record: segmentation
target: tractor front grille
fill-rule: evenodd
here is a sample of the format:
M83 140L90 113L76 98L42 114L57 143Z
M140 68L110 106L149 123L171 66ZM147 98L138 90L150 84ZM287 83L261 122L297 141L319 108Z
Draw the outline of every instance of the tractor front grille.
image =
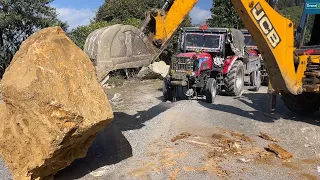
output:
M171 69L177 72L192 72L194 68L194 64L193 60L189 57L174 57L172 61Z

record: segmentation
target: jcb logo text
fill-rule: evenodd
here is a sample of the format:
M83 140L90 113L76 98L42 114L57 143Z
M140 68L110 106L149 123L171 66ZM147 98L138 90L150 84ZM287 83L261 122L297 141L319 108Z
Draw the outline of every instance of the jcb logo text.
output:
M258 3L252 8L251 12L256 21L259 25L264 34L267 38L269 42L273 48L277 47L277 46L281 41L281 40L278 34L274 28L274 27L261 6L260 3Z

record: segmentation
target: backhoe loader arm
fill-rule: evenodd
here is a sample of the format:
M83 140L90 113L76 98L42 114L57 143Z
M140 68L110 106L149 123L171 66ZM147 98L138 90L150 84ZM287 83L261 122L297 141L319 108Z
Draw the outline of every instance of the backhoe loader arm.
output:
M166 46L173 36L185 18L189 13L198 1L199 0L166 0L166 2L161 9L153 9L146 13L146 18L141 28L142 31L148 30L148 35L149 39L153 44L159 51L155 58L159 57L158 56Z
M232 0L233 5L245 26L252 35L264 59L268 72L270 81L274 89L279 92L283 91L286 92L290 92L295 95L302 93L302 75L296 72L294 62L294 53L295 49L294 44L294 25L292 21L284 17L274 10L270 4L264 0Z

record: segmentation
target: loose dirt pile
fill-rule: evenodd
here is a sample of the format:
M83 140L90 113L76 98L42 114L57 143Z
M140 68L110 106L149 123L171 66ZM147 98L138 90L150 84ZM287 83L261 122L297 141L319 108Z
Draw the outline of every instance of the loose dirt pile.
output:
M24 42L12 61L5 74L2 81L3 104L0 104L0 152L2 157L13 174L14 179L20 180L41 179L51 175L71 164L74 160L85 156L97 132L105 128L113 120L113 113L107 97L97 79L94 68L87 55L72 42L66 35L60 27L52 27L40 31L30 37Z
M191 134L186 132L185 132L183 133L182 133L171 139L171 142L174 142L178 140L187 138L187 137L191 136Z

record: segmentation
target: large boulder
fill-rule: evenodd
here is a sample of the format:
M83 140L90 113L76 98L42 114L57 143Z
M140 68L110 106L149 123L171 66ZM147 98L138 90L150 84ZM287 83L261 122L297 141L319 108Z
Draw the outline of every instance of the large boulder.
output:
M1 79L0 82L0 102L2 102L2 88Z
M160 62L155 62L149 65L149 68L155 73L160 74L163 78L167 76L169 73L170 66L168 65L163 61L158 61Z
M75 159L85 157L88 149L98 132L106 127L113 120L113 113L110 104L104 91L100 85L95 73L95 69L87 55L71 41L60 27L51 27L40 31L29 37L22 45L20 49L16 54L4 75L2 82L3 104L0 104L0 153L6 164L12 172L14 179L19 180L41 179L53 175L60 170L71 164Z
M155 62L151 64L147 67L143 67L139 72L137 76L138 78L143 79L161 79L167 76L169 72L170 66L168 65L163 61L158 61L160 62Z
M138 74L137 75L138 78L141 79L156 79L161 78L161 75L157 73L155 73L148 67L142 67Z

